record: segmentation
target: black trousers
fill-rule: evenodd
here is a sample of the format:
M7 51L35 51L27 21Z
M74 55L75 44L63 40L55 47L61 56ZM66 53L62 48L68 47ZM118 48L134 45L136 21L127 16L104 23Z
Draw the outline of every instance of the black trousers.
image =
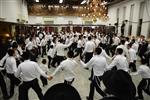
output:
M74 79L73 77L72 81L70 81L64 80L64 83L70 85L73 83Z
M86 64L89 60L90 62L90 60L93 56L93 52L86 52L85 55L85 62Z
M52 59L49 55L48 57L48 68L50 68L51 63Z
M42 46L42 58L45 54L46 56L46 46Z
M2 91L3 97L7 97L8 95L8 94L5 81L3 76L1 72L0 73L0 86Z
M53 61L52 63L52 67L53 65L54 67L57 62L57 66L65 59L64 56L56 56Z
M38 54L41 55L41 48L42 47L38 46Z
M82 48L77 48L77 55L76 53L75 57L79 55L80 55L80 59L82 59Z
M42 76L40 76L40 78L42 82L43 86L47 85L48 83L46 78Z
M18 100L29 100L28 95L28 90L31 88L35 91L38 96L39 100L43 100L43 96L42 91L38 83L38 79L34 79L34 80L27 82L23 82L19 87L19 96Z
M150 79L142 79L139 84L137 88L138 89L137 92L138 90L138 95L140 99L141 99L145 98L143 96L143 92L142 94L143 91L149 95L150 95Z
M21 81L17 78L13 75L15 74L8 74L7 72L7 76L10 80L10 96L13 96L14 94L14 90L15 86L18 86L19 85Z
M112 56L116 55L115 54L115 52L117 45L113 45L110 50L111 50Z
M102 76L94 76L90 85L90 91L89 96L89 100L95 100L93 99L94 95L94 91L96 87L96 90L100 95L104 97L105 96L107 95L102 91L100 87L100 83L102 79Z
M136 61L132 62L130 62L129 67L130 68L132 72L136 72L137 71L136 66Z

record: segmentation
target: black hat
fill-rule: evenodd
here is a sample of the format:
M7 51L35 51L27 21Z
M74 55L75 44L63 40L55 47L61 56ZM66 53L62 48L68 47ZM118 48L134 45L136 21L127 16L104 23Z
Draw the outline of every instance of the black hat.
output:
M106 88L109 92L110 93L117 97L118 98L122 100L130 100L134 99L134 98L136 94L136 89L134 84L132 80L130 75L126 72L122 70L111 70L106 72L105 72L103 76L103 82L106 87Z
M81 100L80 96L77 90L72 86L67 84L62 83L58 83L60 84L57 84L48 89L44 96L44 100Z

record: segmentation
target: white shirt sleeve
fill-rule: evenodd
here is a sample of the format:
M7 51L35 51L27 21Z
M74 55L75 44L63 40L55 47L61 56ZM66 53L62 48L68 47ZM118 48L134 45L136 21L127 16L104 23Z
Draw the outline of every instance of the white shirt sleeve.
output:
M88 63L87 61L86 65L84 62L80 61L82 66L85 68L91 68L94 61L94 60L93 56Z
M115 57L114 59L111 63L107 68L107 70L109 70L115 66L116 66L118 61L117 60Z
M16 72L14 73L15 77L19 77L21 74L21 67L19 65L18 68Z
M48 78L49 76L45 74L45 73L38 65L38 64L35 66L37 70L43 77Z
M83 53L84 55L87 50L87 44L86 42L85 47Z
M5 69L0 67L0 71L3 70Z
M64 67L62 66L64 65L60 64L51 75L52 77L55 76L58 71Z
M103 52L105 57L110 60L113 59L109 56L108 56L106 52L105 53L105 49L104 52Z
M65 45L63 45L63 48L67 48L67 47L71 46L72 42L72 40L69 44Z
M18 71L17 70L17 66L16 61L14 58L12 65L13 63L12 67L14 72Z

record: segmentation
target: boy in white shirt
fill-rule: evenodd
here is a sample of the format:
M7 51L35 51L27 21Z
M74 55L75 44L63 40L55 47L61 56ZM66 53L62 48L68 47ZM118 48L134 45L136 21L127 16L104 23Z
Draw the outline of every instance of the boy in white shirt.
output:
M42 64L40 66L43 71L47 74L48 70L49 72L48 67L46 63L46 59L42 59ZM42 82L43 86L43 87L47 85L48 83L46 78L41 75L40 78Z
M48 57L48 68L50 68L52 60L53 60L55 52L53 45L50 45L50 48L47 53Z
M132 72L136 72L137 71L136 66L136 62L137 58L136 51L132 48L132 44L130 44L132 43L128 44L128 48L129 56L129 68L130 68Z

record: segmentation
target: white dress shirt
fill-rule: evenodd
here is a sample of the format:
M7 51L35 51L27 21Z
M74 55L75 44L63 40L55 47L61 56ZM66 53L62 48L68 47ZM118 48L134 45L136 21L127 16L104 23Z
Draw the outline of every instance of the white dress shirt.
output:
M123 55L125 55L128 59L129 57L129 55L128 50L125 45L122 45L122 44L118 46L117 47L116 49L120 48L123 49Z
M101 48L102 50L102 51L100 55L106 58L107 59L111 60L112 58L109 56L107 54L105 50Z
M94 76L102 76L108 66L106 59L107 58L102 57L104 56L98 55L96 55L92 57L90 61L85 64L81 61L81 65L84 67L86 67L93 68Z
M83 53L83 54L87 52L92 53L90 52L94 52L95 48L95 43L92 41L87 41L85 45L85 47Z
M57 56L65 56L65 53L64 49L68 47L73 43L71 42L67 45L60 43L56 44L55 51Z
M48 78L49 77L45 74L44 70L43 72L42 70L37 63L29 60L25 60L25 61L21 63L18 67L18 69L15 74L16 77L21 77L22 81L29 82L27 81L31 81L37 78L41 75L44 77Z
M27 50L32 50L33 48L33 44L30 40L26 45L27 46L25 46Z
M47 53L47 55L51 57L52 58L54 58L55 52L54 48L50 48Z
M6 72L10 74L14 74L17 70L16 60L15 57L11 56L9 56L6 60L5 66L6 68Z
M136 51L134 49L130 48L129 51L129 61L133 63L133 62L137 60L137 58Z
M77 48L82 48L83 47L83 43L82 40L78 40L77 44Z
M137 54L138 51L139 45L136 41L132 46L132 47L136 52Z
M40 68L45 72L47 73L49 70L47 64L40 64Z
M113 40L113 45L118 45L120 43L120 39L118 37L114 37Z
M142 78L150 78L150 68L149 67L145 65L140 65L142 66L139 66L138 70L138 74L140 74Z
M96 46L97 47L98 47L100 43L100 40L96 38L95 40L94 38L94 42Z
M75 62L77 61L72 60L74 59L68 58L67 59L61 62L60 64L52 74L51 76L53 76L61 69L63 69L64 73L64 79L67 81L71 81L74 80L72 79L76 77L75 76L74 69L79 65Z
M47 42L45 38L44 37L41 41L40 46L46 46Z
M117 55L112 62L108 67L108 69L110 69L115 66L118 68L116 69L121 69L127 72L129 71L129 67L126 57L123 55Z
M3 65L5 61L9 56L7 52L6 54L0 61L0 66L4 66Z

